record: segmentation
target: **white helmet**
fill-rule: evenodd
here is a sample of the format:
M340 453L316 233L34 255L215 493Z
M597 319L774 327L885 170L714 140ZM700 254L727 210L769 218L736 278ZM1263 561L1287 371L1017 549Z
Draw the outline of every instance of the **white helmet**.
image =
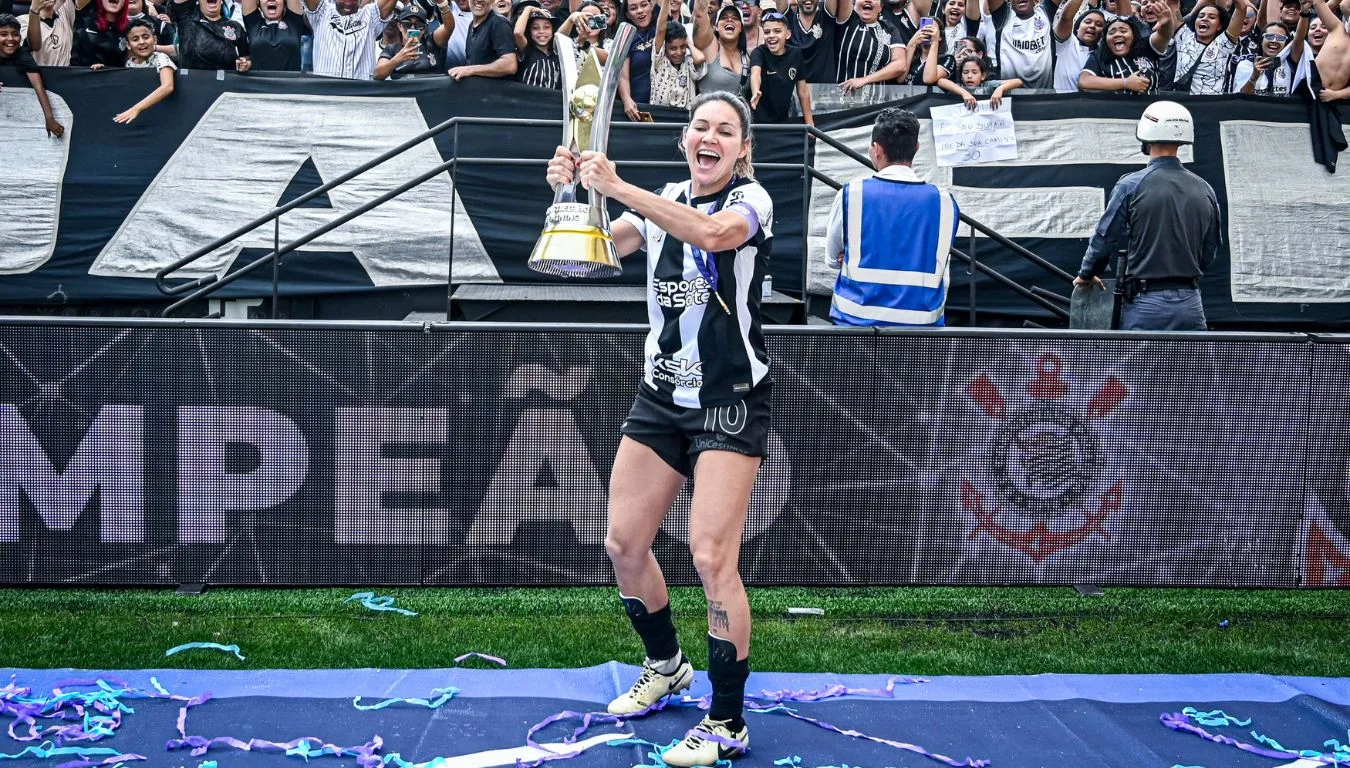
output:
M1145 144L1152 143L1194 144L1194 124L1190 113L1183 105L1169 101L1157 101L1147 107L1138 123L1136 134L1137 139Z

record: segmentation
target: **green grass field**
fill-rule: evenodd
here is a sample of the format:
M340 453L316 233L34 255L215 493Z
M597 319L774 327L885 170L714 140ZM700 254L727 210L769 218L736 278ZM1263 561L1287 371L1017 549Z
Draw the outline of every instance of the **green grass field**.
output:
M910 588L800 589L776 588L750 591L755 623L751 663L760 670L931 675L957 674L1265 672L1274 674L1350 676L1350 645L1346 633L1350 599L1345 592L1109 589L1104 597L1084 599L1068 588ZM392 589L398 605L420 612L416 618L372 611L345 601L357 589L213 590L196 597L179 596L168 590L0 589L0 667L153 668L420 668L453 666L453 657L471 650L505 657L513 667L576 667L612 660L640 662L640 646L628 627L612 588L532 589ZM672 591L683 646L700 665L706 655L702 592L686 588ZM202 651L165 658L166 649L191 640L239 644L248 660ZM825 617L789 618L785 611L791 606L825 608Z

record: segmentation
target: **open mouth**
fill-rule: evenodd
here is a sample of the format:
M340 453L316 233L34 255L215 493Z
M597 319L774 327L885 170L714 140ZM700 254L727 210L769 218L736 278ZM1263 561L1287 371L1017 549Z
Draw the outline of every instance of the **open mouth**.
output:
M716 166L721 159L721 155L710 149L699 149L695 155L696 165L702 170L710 170Z
M739 31L736 22L732 21L722 24L721 29L724 33L731 34L735 34Z

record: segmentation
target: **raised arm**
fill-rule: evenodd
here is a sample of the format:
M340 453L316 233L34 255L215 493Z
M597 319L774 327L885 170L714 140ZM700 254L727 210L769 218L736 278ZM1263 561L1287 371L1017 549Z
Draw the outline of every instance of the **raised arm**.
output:
M704 51L705 56L715 55L715 49L711 55L709 51L715 47L716 43L712 22L709 17L710 0L696 0L693 13L694 19L694 30L692 44L694 48Z
M397 0L378 0L378 7L381 20L389 20L396 10Z
M437 9L440 24L432 34L432 38L435 45L442 48L446 46L456 26L456 20L448 0L438 0Z
M1313 7L1322 23L1328 31L1328 37L1334 35L1337 29L1344 31L1344 28L1340 20L1330 8L1324 0L1313 0Z
M659 56L664 49L666 41L666 31L670 16L670 2L667 0L658 0L657 3L659 9L656 22L656 28L652 51L652 57Z
M520 53L524 53L529 47L529 42L527 32L530 21L533 17L533 8L527 9L523 9L518 15L514 28L514 38L517 49Z
M965 16L968 21L979 23L981 21L982 13L981 4L981 0L968 0L965 7Z
M1306 16L1301 14L1289 49L1288 59L1291 65L1297 65L1300 61L1304 51L1305 43L1310 24L1310 19Z
M924 84L930 86L935 85L939 85L939 81L944 77L948 76L950 73L943 74L938 71L941 70L945 73L945 68L941 67L938 61L938 45L930 45L927 50L923 72L923 78Z
M313 13L318 11L322 0L302 0L308 12Z
M1232 11L1229 24L1225 32L1231 41L1237 42L1241 35L1242 27L1244 24L1246 11L1250 4L1250 0L1234 0L1234 7Z
M41 27L42 27L43 14L49 13L55 0L36 0L30 7L26 35L26 41L30 51L35 57L41 49L42 45Z
M1073 34L1076 16L1084 0L1067 0L1055 23L1053 32L1056 40L1061 41L1067 41Z
M835 0L836 6L834 10L835 20L841 24L846 23L853 13L854 4L854 0Z
M1274 3L1270 0L1260 0L1257 13L1257 30L1262 31L1268 26L1271 21L1271 17L1274 12Z
M1175 33L1174 19L1167 6L1165 0L1145 0L1145 6L1153 8L1156 18L1150 38L1150 43L1154 51L1160 54L1165 53Z

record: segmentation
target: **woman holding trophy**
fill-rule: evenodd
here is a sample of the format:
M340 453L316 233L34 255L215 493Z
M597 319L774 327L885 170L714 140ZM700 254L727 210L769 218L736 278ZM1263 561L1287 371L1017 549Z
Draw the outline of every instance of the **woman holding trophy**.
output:
M557 148L546 175L554 186L578 182L592 194L620 200L629 210L612 224L611 235L619 257L645 250L651 327L646 343L643 381L626 421L611 476L606 544L626 611L644 646L646 657L638 682L609 705L610 713L634 715L691 686L694 669L679 647L663 575L651 549L655 536L688 476L695 480L689 527L692 558L707 597L709 663L712 700L709 714L661 759L673 766L707 765L742 754L749 744L742 706L749 669L750 611L737 567L742 534L758 469L767 449L771 383L760 318L761 286L768 260L774 207L768 193L753 179L751 114L743 100L725 91L701 94L693 103L679 145L688 162L689 180L668 184L657 194L621 180L603 152Z

